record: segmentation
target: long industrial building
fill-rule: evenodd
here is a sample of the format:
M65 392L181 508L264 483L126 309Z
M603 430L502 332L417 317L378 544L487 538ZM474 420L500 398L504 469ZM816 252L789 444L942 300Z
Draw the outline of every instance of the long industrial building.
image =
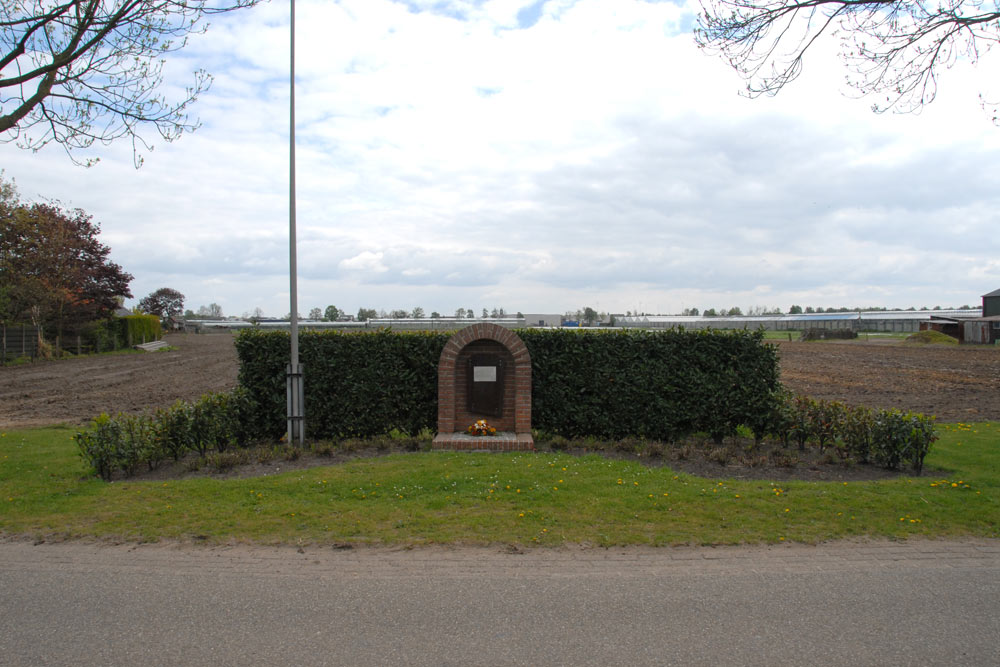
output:
M811 329L906 333L918 332L940 317L949 320L973 319L981 317L980 309L963 309L965 310L873 311L727 317L681 316L627 316L616 319L616 326L654 329L683 327L687 329L755 329L799 331Z

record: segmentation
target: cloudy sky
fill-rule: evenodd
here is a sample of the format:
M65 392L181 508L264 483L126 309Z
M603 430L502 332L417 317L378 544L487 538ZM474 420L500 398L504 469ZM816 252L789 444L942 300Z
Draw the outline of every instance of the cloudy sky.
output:
M996 69L959 65L941 76L939 99L918 115L872 114L871 100L848 97L835 45L826 45L805 63L805 75L775 98L748 100L738 94L745 84L725 63L696 49L691 32L698 4L625 0L298 0L297 65L299 311L334 304L353 314L359 307L454 312L456 308L558 313L586 306L609 312L677 313L686 308L824 306L961 306L1000 286L1000 132L979 108L977 81ZM2 166L26 199L54 198L94 214L113 259L134 275L133 302L164 285L182 291L189 309L217 302L228 316L260 307L268 316L288 313L288 3L275 2L223 17L168 63L168 84L183 88L199 65L215 75L215 84L193 107L203 127L171 144L157 143L138 172L126 142L96 151L101 164L89 169L74 166L57 145L32 154L2 144Z

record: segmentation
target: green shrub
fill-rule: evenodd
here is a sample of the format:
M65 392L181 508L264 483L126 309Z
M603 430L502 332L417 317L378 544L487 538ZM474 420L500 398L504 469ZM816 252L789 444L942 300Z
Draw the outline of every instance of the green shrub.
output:
M811 400L807 407L811 434L816 440L821 450L832 444L841 433L847 408L845 404L835 401Z
M778 439L784 448L788 448L796 429L795 397L783 386L775 397L773 405L767 414L767 419L765 429L766 434Z
M115 473L120 471L127 476L133 475L140 464L145 463L152 469L162 460L162 453L153 435L154 430L150 419L142 415L129 415L121 413L113 417L103 413L92 421L89 430L77 433L75 437L81 456L88 462L102 479L110 481Z
M848 454L860 463L868 463L871 457L875 438L875 417L873 409L861 406L849 408L846 412L842 425L842 440Z
M904 343L911 344L935 344L958 345L960 341L956 338L935 330L925 330L910 335L904 341Z
M117 468L116 453L120 440L118 423L113 421L109 415L103 413L92 420L88 430L79 432L74 436L80 455L104 481L110 481Z
M123 326L117 318L112 318L91 323L85 328L84 335L85 340L92 346L95 352L107 352L119 349L127 346Z
M255 438L246 421L252 407L243 391L238 389L232 392L206 394L194 403L179 401L169 408L157 410L153 416L119 414L113 417L103 414L92 421L88 429L76 434L75 438L81 455L102 479L109 480L119 471L126 477L134 474L138 466L143 464L152 469L169 456L176 461L188 450L195 451L203 458L212 452L222 455L236 445L245 445ZM218 460L238 460L237 456L219 458Z
M918 476L922 473L923 463L933 444L938 438L935 427L935 417L913 413L909 413L908 416L911 428L906 459Z
M934 427L934 418L923 415L895 410L879 411L875 417L875 430L873 444L873 457L876 463L891 469L898 470L906 463L910 464L914 471L919 475L922 471L923 462L937 436Z
M797 442L799 451L805 451L805 446L809 439L813 437L813 425L812 414L814 410L813 405L816 401L804 396L796 396L791 399L791 403L789 407L790 431L790 435Z
M193 448L202 456L213 450L221 453L233 446L239 444L239 420L230 394L220 392L204 394L192 407L192 420Z
M179 400L169 408L156 410L153 420L155 436L164 452L173 457L176 462L186 451L194 449L195 440L193 411L191 403Z

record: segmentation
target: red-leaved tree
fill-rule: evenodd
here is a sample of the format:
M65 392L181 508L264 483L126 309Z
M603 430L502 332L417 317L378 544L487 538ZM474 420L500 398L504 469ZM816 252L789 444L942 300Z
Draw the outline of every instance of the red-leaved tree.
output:
M110 316L121 298L131 298L129 284L133 277L109 259L110 248L97 240L101 228L81 209L66 210L54 203L23 204L16 199L16 191L0 204L0 282L3 286L0 296L0 321L9 322L27 318L42 331L45 326L55 331L57 346L64 331L78 331L82 325Z

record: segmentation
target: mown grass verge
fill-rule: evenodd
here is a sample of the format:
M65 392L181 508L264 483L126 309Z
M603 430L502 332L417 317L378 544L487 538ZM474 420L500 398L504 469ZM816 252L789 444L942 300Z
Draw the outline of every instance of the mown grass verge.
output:
M486 454L419 452L367 459L249 479L103 482L89 475L72 440L73 428L56 428L10 431L0 435L0 530L1 534L53 538L92 538L141 541L171 539L225 542L406 545L435 543L548 545L645 545L810 542L865 536L882 538L1000 536L1000 423L940 424L941 437L928 457L924 475L884 481L843 483L740 481L700 478L635 462L555 453Z

